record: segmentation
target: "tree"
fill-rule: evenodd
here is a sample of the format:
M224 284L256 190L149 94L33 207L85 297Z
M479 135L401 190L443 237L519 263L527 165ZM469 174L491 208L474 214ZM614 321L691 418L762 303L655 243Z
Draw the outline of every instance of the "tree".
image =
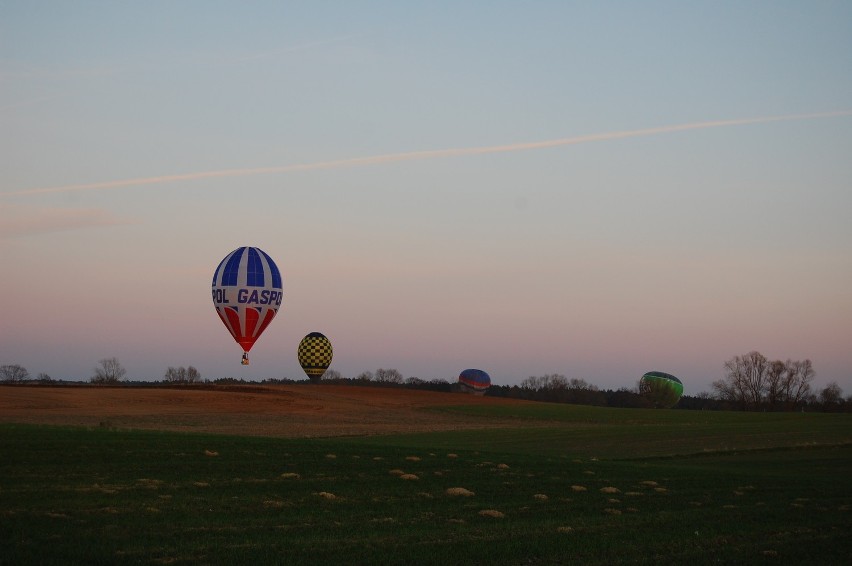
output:
M186 369L186 381L189 383L201 383L201 375L199 371L195 367L190 365Z
M810 384L816 375L810 360L808 359L802 361L798 361L786 360L786 373L784 381L782 385L782 400L789 410L793 410L799 405L804 404L811 395L811 388Z
M770 361L756 350L742 356L736 356L725 363L726 375L724 379L713 382L713 387L720 400L733 403L745 410L756 410L764 407L773 410L783 409L792 410L807 400L811 394L810 383L815 375L811 361L807 359L803 361Z
M763 400L763 393L767 375L770 364L766 357L755 350L742 356L737 356L725 362L724 366L726 371L725 379L716 381L712 384L720 399L738 404L745 410L756 410L761 404Z
M788 369L786 364L778 360L770 362L767 370L766 381L766 390L765 401L767 408L771 411L780 410L784 401L784 385L788 375Z
M164 381L168 383L179 383L183 381L180 370L184 368L176 368L169 366L164 376Z
M373 373L369 371L365 371L363 372L362 372L357 376L355 378L356 381L365 382L369 382L373 380L374 378Z
M201 381L201 376L197 369L192 366L185 368L182 366L177 368L171 367L168 368L164 376L164 381L170 383L197 383Z
M375 373L375 381L382 383L402 384L405 381L403 376L397 369L388 369L378 368Z
M111 384L116 383L122 380L126 373L125 369L114 356L113 358L106 358L99 361L100 366L94 368L95 375L91 377L91 382L101 384Z
M836 382L830 382L825 388L821 390L818 396L820 403L823 405L824 409L830 411L840 405L843 401L842 390Z
M29 372L23 366L16 364L11 364L9 365L4 365L0 366L0 380L7 382L21 382L29 380Z
M322 381L327 382L339 382L343 379L342 375L339 371L332 369L327 369L324 373L322 377Z

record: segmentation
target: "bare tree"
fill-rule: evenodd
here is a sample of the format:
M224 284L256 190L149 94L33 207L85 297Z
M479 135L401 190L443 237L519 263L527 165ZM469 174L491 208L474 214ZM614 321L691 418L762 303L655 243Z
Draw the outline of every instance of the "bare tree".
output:
M820 402L825 408L830 410L833 406L837 406L843 401L842 390L836 381L828 384L825 388L821 390L818 396Z
M360 373L360 374L356 376L355 380L365 382L373 381L374 377L372 372L368 371L365 371Z
M186 369L186 381L189 383L201 383L201 375L199 371L195 367L190 365Z
M811 394L811 383L815 376L815 372L809 359L802 361L797 361L787 360L785 378L782 388L782 398L788 409L792 409L808 400Z
M786 363L776 360L769 363L766 376L765 390L765 404L770 411L775 411L781 409L785 400L784 393L784 385L788 375L788 368Z
M377 382L386 383L401 384L405 381L403 376L397 369L388 369L378 368L375 373L375 379Z
M114 356L113 358L106 358L99 361L100 366L94 369L95 375L91 377L91 382L101 384L110 384L120 382L126 374L126 370Z
M571 378L569 381L564 375L558 374L546 374L542 376L530 376L522 381L521 387L525 389L536 390L556 390L579 389L588 389L592 387L583 379Z
M179 369L174 367L169 366L164 376L164 381L168 383L177 383L181 381L180 376Z
M164 376L164 381L170 383L197 383L201 381L201 376L197 369L192 366L186 368L182 366L178 367L168 367L168 368Z
M812 396L810 384L815 374L810 360L798 361L770 361L759 352L753 351L745 355L735 357L725 363L726 374L724 379L713 382L713 387L718 397L722 400L737 404L744 410L753 410L764 407L774 410L791 410L805 402Z
M0 368L0 380L7 382L21 382L29 380L29 372L22 366L17 364L1 365Z
M726 371L725 379L713 382L713 387L721 399L739 404L744 409L756 409L761 406L767 374L770 364L766 357L755 350L742 356L737 356L725 362L724 366Z
M590 384L581 378L571 378L568 385L569 389L579 390L598 391L598 387L592 384Z
M332 369L327 369L324 373L322 377L322 381L329 382L338 382L343 379L342 375L339 371Z

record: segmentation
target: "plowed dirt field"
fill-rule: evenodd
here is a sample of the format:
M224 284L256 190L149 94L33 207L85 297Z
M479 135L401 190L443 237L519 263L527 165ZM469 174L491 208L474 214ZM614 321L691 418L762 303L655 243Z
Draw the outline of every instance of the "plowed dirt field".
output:
M129 429L146 429L287 437L322 437L383 434L513 426L522 424L514 420L485 419L433 410L437 407L457 405L515 405L524 401L449 393L390 388L315 384L294 385L259 385L174 387L0 386L0 422L67 425Z

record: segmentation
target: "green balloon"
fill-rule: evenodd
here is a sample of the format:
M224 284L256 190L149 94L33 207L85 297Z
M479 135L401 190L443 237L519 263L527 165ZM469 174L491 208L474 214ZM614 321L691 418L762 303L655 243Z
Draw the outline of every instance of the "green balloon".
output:
M677 404L683 393L683 384L678 378L668 373L657 371L650 371L643 375L640 380L639 389L641 394L648 399L655 408L670 408Z

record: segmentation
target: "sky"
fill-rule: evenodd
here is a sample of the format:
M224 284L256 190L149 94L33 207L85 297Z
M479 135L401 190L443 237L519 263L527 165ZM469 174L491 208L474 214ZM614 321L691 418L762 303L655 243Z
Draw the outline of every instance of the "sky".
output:
M559 374L607 389L634 388L642 374L655 369L679 376L688 395L709 392L730 358L756 350L771 359L812 360L815 390L836 381L848 396L852 388L852 2L826 0L462 2L92 1L0 0L0 361L57 379L88 380L100 359L116 357L133 380L160 380L168 367L195 366L204 378L305 378L296 358L297 343L310 331L324 332L334 345L333 368L346 377L390 367L407 377L454 380L464 368L484 369L498 385L513 385L532 375ZM285 281L283 307L252 350L249 367L212 306L212 272L230 250L258 246L275 260Z

